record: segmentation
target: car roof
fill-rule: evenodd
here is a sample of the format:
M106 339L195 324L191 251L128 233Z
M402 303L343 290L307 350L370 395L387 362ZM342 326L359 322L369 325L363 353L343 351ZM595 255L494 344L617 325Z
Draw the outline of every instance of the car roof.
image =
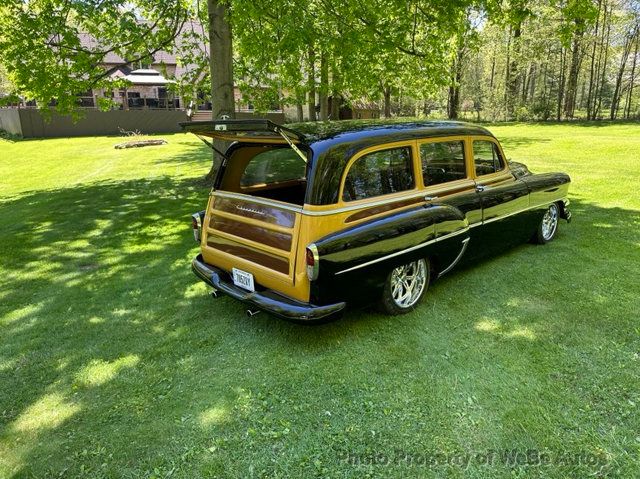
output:
M383 142L414 138L459 135L486 135L493 136L488 130L475 124L463 122L438 120L434 121L425 120L421 121L386 120L348 120L321 122L310 122L287 124L288 128L304 135L308 144L323 142L330 142L335 144L345 142L353 142L359 139L384 138Z

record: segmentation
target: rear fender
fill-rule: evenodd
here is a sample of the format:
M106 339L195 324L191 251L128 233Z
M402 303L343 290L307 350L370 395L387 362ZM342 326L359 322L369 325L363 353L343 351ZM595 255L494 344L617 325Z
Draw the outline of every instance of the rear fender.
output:
M441 204L430 204L395 213L360 224L329 235L315 242L318 252L320 265L318 279L312 282L311 291L312 300L322 303L339 298L352 301L360 299L370 302L372 293L377 295L382 288L388 274L393 268L414 260L434 255L434 260L439 264L448 264L459 252L459 248L446 249L441 246L452 238L459 235L461 240L467 235L468 225L464 213L452 206Z

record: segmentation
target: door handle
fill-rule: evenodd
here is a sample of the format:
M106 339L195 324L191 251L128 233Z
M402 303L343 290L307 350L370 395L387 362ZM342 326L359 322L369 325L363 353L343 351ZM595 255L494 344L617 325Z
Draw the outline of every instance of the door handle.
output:
M424 197L424 200L427 202L433 201L439 198L437 197L439 196L430 196L428 195Z
M476 189L475 187L476 192L482 192L486 191L489 187L488 187L484 185L476 185Z

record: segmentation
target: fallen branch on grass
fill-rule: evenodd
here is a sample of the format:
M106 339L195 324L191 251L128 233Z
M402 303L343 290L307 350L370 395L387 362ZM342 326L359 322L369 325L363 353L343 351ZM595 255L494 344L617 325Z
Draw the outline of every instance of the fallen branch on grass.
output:
M162 139L156 139L152 140L138 140L121 143L117 144L113 147L116 149L121 149L143 147L147 146L162 145L167 144L167 141Z

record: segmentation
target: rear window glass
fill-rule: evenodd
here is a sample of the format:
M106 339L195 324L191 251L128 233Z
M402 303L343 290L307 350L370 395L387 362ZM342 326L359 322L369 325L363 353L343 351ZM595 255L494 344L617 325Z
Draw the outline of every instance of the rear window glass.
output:
M241 178L240 183L241 187L248 187L266 184L285 182L295 180L304 180L306 172L306 164L291 148L276 148L261 152L256 155L249 161Z
M374 152L363 156L355 161L351 167L345 180L343 195L343 201L350 201L368 198L411 189L415 186L412 166L411 149L407 147L403 147Z

